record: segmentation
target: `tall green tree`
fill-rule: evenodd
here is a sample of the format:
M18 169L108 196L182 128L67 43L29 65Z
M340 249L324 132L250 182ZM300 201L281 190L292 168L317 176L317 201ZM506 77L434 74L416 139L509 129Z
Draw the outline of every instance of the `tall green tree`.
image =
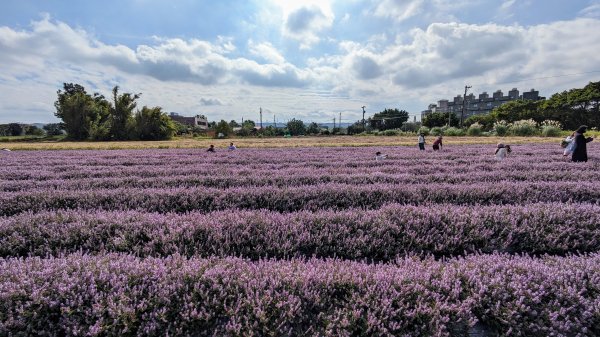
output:
M107 118L109 114L108 103L102 96L96 94L92 96L85 91L84 87L78 84L68 83L63 83L63 89L57 91L57 100L54 104L56 109L55 116L62 119L68 138L75 140L84 140L90 138L90 133L95 125L102 124Z
M307 133L310 134L319 134L320 132L320 128L318 124L314 122L311 122L306 130Z
M444 113L440 112L436 112L428 114L424 117L421 124L429 128L436 127L441 127L447 125L450 117L450 126L459 126L459 120L457 116L453 113L448 112Z
M287 122L287 129L292 136L301 135L305 134L306 132L306 127L303 121L298 119L293 118L293 119Z
M170 117L165 113L164 113L160 107L149 108L145 105L142 109L137 111L134 118L135 132L136 139L143 140L164 140L172 138L176 131L176 126Z
M233 133L233 130L229 123L224 120L219 121L214 128L216 135L218 136L219 133L224 135L224 137L226 137Z
M119 94L119 87L115 86L112 91L113 95L113 105L110 111L110 132L112 139L119 140L125 140L131 138L131 129L134 109L135 109L137 105L136 101L142 94L137 94L127 93Z
M382 112L374 114L373 118L369 118L369 124L372 128L380 130L398 129L408 120L409 116L408 112L404 110L400 110L396 108L392 109L385 108Z

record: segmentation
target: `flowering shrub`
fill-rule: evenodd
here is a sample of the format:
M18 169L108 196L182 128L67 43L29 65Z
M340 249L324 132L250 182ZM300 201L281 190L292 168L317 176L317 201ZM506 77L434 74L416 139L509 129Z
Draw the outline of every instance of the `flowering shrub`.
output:
M493 128L493 133L498 136L506 136L508 133L509 128L509 124L506 121L502 120L501 121L495 122Z
M540 128L541 126L541 132L542 136L547 137L557 137L561 135L562 126L560 122L551 120L546 120L541 123Z
M479 136L482 134L483 126L477 122L472 124L471 124L467 130L467 135L472 136Z
M516 121L508 125L508 133L515 136L528 136L539 135L538 123L531 119L526 120L522 120Z

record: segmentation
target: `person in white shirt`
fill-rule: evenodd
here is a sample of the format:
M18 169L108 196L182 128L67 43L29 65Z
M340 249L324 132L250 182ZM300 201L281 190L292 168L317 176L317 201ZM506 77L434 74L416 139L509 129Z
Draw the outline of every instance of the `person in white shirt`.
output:
M501 161L507 157L511 152L511 150L510 145L505 145L500 143L497 147L495 153L496 159L500 161Z
M387 158L387 155L383 154L382 153L378 151L377 153L376 151L376 158L375 156L376 161L381 161Z
M424 151L425 149L425 137L424 133L420 133L420 134L418 138L418 145L420 150Z

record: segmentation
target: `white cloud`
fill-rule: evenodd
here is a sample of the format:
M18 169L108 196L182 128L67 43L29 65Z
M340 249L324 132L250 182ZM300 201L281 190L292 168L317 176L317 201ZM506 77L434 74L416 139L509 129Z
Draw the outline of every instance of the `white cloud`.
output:
M276 49L270 42L258 43L254 43L251 39L248 44L249 49L250 53L259 57L268 62L275 64L281 64L285 62L285 59Z
M425 0L382 0L384 1L379 1L374 10L374 14L377 16L393 18L398 21L403 21L418 14L422 11Z
M579 14L580 15L584 17L593 18L600 18L600 1L595 1L591 3L590 4L590 5L580 11Z

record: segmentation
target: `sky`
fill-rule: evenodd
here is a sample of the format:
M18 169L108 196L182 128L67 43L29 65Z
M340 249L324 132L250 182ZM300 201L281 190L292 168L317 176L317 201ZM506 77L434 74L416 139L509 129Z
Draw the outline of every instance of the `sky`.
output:
M119 86L121 92L142 93L137 106L160 106L165 111L190 116L203 113L210 120L259 120L259 108L263 110L263 121L285 122L292 118L310 122L331 122L341 114L343 123L361 120L363 105L368 116L388 108L404 109L418 119L429 104L463 93L465 85L471 85L470 93L493 92L499 89L506 93L516 86L521 92L536 88L544 97L600 80L600 0L278 0L105 0L101 1L25 0L3 0L0 15L0 122L47 123L56 121L54 103L64 82L82 84L90 94L96 92L109 97L113 86Z

